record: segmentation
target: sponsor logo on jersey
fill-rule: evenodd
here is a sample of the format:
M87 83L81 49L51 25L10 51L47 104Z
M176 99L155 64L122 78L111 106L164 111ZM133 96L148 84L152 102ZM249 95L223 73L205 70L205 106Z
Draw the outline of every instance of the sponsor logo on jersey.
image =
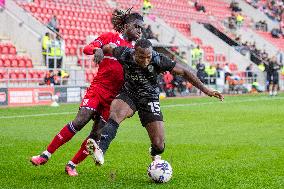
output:
M148 68L149 72L153 72L154 71L154 67L152 65L148 65Z
M88 104L89 99L84 99L83 102L84 107L85 105L89 105Z

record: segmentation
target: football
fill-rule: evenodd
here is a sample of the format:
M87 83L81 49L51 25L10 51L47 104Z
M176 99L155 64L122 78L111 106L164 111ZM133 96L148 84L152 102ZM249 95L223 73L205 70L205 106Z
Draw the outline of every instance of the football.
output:
M171 179L173 171L171 166L167 161L163 160L155 160L149 165L148 170L148 175L150 179L157 183L165 183L169 181Z

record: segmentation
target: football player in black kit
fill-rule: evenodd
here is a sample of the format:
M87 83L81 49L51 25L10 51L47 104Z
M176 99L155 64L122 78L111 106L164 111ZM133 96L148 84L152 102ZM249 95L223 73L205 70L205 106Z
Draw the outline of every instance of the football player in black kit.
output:
M147 131L151 142L150 153L153 160L162 158L159 155L163 152L165 147L164 138L165 138L163 116L160 109L159 98L159 90L157 78L159 74L168 71L181 75L208 96L217 98L223 101L223 96L217 91L213 91L205 86L192 72L184 66L173 61L164 55L153 50L151 42L145 39L141 39L136 42L134 49L123 47L118 47L114 48L110 45L104 46L104 51L112 54L124 67L125 82L120 93L112 102L110 109L110 116L108 121L103 129L101 141L100 140L99 146L94 140L90 139L87 144L87 148L97 164L103 164L105 160L103 156L108 148L111 142L115 137L120 123L127 118L132 117L137 110L141 122Z

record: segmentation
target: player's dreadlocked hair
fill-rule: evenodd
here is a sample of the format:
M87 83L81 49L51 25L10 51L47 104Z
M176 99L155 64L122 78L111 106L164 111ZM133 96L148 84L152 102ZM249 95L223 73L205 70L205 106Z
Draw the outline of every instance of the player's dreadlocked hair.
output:
M120 33L123 32L124 28L124 25L137 19L143 21L143 16L142 16L138 13L131 13L132 8L130 8L125 11L121 10L117 10L117 9L112 13L112 17L111 21L114 27L114 31L115 30Z

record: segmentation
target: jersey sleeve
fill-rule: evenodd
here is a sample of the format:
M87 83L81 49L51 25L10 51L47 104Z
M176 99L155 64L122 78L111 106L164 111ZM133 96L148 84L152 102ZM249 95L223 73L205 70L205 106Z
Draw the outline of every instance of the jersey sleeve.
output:
M125 47L116 47L115 49L114 47L113 53L113 57L114 57L122 64L125 62L126 58L129 48Z
M169 58L163 54L157 53L154 58L154 60L158 67L158 71L161 73L167 71L172 71L173 67L174 68L176 64L177 63L173 61Z
M90 45L85 46L83 50L84 54L89 55L93 55L94 53L94 49L97 48L101 48L103 45L108 44L111 39L113 35L113 33L109 32L107 33L105 33L100 36L94 40L94 41L89 44Z

